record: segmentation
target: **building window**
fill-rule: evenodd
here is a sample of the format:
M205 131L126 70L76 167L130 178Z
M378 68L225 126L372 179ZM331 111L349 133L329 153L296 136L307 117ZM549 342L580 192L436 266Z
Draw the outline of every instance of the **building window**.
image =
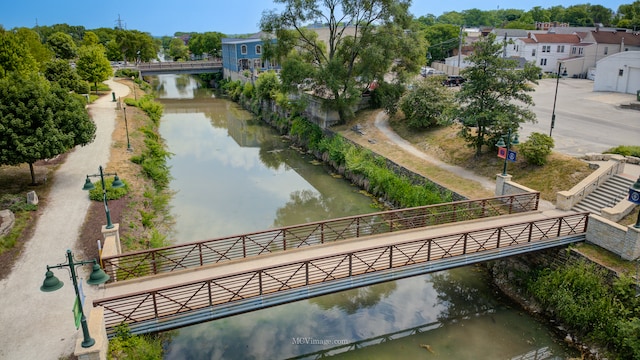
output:
M619 76L623 76L624 71L622 70L624 69L619 69L618 77Z
M578 55L583 55L583 50L584 50L582 47L578 49Z
M547 64L547 60L546 58L542 58L541 60L540 58L540 65L542 66L546 66Z
M531 56L534 57L536 56L536 49L532 49L532 53Z
M549 45L543 45L542 48L542 52L545 53L545 52L549 53L551 48L551 46Z
M571 54L576 54L576 47L572 47L571 52Z
M261 45L256 45L256 46L255 50L256 54L261 54Z
M604 48L604 55L608 55L608 48L606 45Z
M246 55L247 53L247 46L245 45L241 45L241 54Z
M557 48L557 52L560 53L564 53L564 49L565 49L564 45L558 45Z

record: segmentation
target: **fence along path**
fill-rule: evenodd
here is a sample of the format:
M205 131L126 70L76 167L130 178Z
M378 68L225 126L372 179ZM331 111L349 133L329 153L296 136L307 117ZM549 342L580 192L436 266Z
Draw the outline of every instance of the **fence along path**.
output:
M104 306L106 327L111 334L114 327L123 322L128 323L134 334L165 330L347 289L445 269L584 240L589 213L571 213L553 217L548 213L532 213L468 222L445 226L409 230L390 234L380 234L357 239L269 254L242 261L229 261L200 268L194 271L183 271L106 285L105 298L94 300L94 306ZM446 266L439 266L440 261L450 261Z
M533 192L474 200L462 201L359 215L278 228L255 232L129 253L102 258L104 269L111 277L111 281L118 281L180 270L236 259L331 242L359 237L442 224L537 210L540 198L539 192Z

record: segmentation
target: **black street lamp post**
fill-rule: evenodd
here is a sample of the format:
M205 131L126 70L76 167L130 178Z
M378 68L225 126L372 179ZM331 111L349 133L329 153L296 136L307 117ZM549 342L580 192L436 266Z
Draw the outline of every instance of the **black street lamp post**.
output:
M551 123L549 136L552 136L552 132L554 128L555 124L555 120L556 116L555 113L557 97L558 92L559 80L561 76L561 71L562 63L558 61L558 66L557 79L556 83L554 99L552 113ZM566 67L563 74L565 77L566 75Z
M129 137L128 129L128 125L126 112L126 108L127 107L123 106L124 117L126 133L127 141L127 151L131 152L133 150L131 147Z
M99 167L99 174L86 175L86 179L85 184L82 189L87 191L95 189L94 184L90 181L89 177L100 177L101 181L102 188L103 194L103 199L105 210L107 222L106 229L112 229L114 226L111 221L110 213L107 200L106 188L104 179L104 175L110 176L114 174L114 179L111 185L112 188L120 188L125 186L123 182L119 178L116 173L103 173L103 169L101 165Z
M87 282L90 285L97 285L102 284L108 281L110 277L102 270L95 259L87 261L75 261L71 250L67 250L67 263L58 264L53 266L47 265L47 270L43 284L39 289L44 292L49 292L57 290L63 286L63 282L53 275L51 269L68 267L70 271L70 275L74 288L76 296L76 301L79 305L80 322L83 334L83 339L81 346L85 348L91 347L95 344L95 340L90 336L86 318L82 306L81 294L79 290L76 272L76 267L87 264L93 264L93 269Z

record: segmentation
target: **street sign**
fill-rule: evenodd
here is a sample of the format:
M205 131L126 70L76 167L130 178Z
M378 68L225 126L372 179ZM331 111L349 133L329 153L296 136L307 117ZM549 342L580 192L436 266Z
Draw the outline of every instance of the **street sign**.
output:
M640 191L632 188L630 188L629 191L629 195L628 200L633 203L640 205Z
M515 162L516 160L516 152L512 150L509 150L507 156L507 160L511 162Z

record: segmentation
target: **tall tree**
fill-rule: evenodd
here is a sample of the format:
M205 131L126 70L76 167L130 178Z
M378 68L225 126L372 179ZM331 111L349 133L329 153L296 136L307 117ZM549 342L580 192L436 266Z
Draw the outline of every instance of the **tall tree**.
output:
M47 44L52 50L55 54L57 58L66 59L72 59L76 57L77 51L77 47L73 39L70 35L60 32L56 32L50 36L47 40Z
M453 49L457 49L460 43L464 39L460 39L460 26L449 24L437 24L427 27L424 31L425 38L428 43L427 54L431 56L430 61L438 60L442 60L451 55Z
M407 79L410 73L416 74L420 65L424 63L424 48L417 32L411 28L411 17L407 11L411 1L403 0L369 0L356 2L344 0L321 0L309 1L287 0L275 0L275 2L284 5L284 10L279 14L275 10L264 12L261 21L261 29L266 32L275 34L278 39L277 47L295 45L289 49L301 53L301 58L312 63L315 69L313 79L316 88L326 92L328 96L323 96L326 106L337 111L343 122L352 115L352 105L359 100L361 93L372 80L381 80L391 69L399 81ZM317 33L307 28L307 24L318 21L326 25L328 34L324 41L319 39ZM287 35L288 31L295 34L295 42L279 41L291 37Z
M183 40L179 38L173 38L169 45L169 55L174 61L183 60L188 60L189 50L187 46L185 45Z
M195 55L209 54L211 56L215 57L219 57L221 50L221 40L224 35L220 33L216 32L207 32L202 34L198 33L193 35L189 40L188 47L191 53Z
M31 54L28 46L23 42L13 33L0 28L0 78L7 76L11 72L15 72L26 73L36 71L38 66L37 62Z
M502 57L503 44L495 41L496 35L492 33L475 43L473 53L466 58L473 65L464 69L460 73L468 80L456 95L456 99L461 105L458 116L464 125L460 133L470 146L475 148L477 157L481 154L484 145L493 146L499 137L506 134L510 129L513 134L518 128L520 124L527 121L536 122L535 115L528 107L534 103L528 92L534 91L529 82L537 83L540 68L527 62L524 68L516 70L517 63L513 60L507 59Z
M91 45L87 46L82 46L79 50L79 55L76 64L78 73L82 79L94 84L97 93L98 90L97 83L108 79L112 74L112 69L110 63L106 57L104 47L101 45Z
M52 158L69 150L78 145L86 145L94 140L96 127L94 122L90 119L84 106L84 99L78 95L72 94L57 85L52 85L37 73L20 74L15 71L0 80L0 165L15 165L26 163L30 166L32 184L36 183L32 164L39 160Z
M41 69L43 68L45 63L51 60L53 56L53 54L50 49L45 46L42 42L40 36L34 31L30 29L26 28L20 28L15 30L15 34L21 43L25 44L29 50L30 53L39 65Z

